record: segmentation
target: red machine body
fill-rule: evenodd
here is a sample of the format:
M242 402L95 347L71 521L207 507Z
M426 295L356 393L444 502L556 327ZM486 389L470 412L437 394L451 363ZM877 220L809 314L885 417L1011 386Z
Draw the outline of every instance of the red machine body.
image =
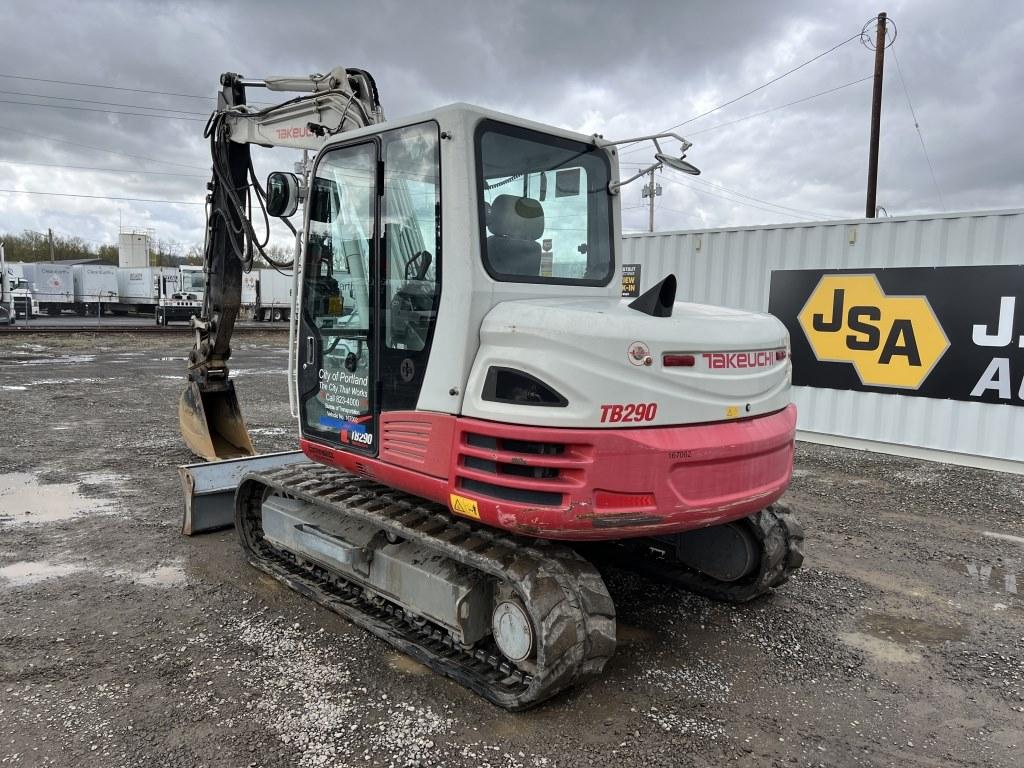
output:
M619 429L572 429L517 426L429 412L388 412L381 414L379 456L372 459L303 438L301 448L314 461L341 468L448 506L456 514L518 534L562 540L604 540L677 533L740 519L775 502L788 487L792 468L796 419L795 405L780 411L751 419L686 426Z

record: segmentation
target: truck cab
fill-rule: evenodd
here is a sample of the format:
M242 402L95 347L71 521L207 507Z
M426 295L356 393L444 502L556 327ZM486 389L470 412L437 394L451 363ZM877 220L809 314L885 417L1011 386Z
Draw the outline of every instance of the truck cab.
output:
M202 308L206 287L206 276L201 266L180 265L176 276L159 276L158 294L159 298L155 313L156 325L165 325L171 322L182 321L187 322L191 317L200 315Z
M0 274L2 274L2 287L0 287L0 321L12 325L17 318L30 319L37 315L36 303L24 274L22 265L17 263L1 263Z

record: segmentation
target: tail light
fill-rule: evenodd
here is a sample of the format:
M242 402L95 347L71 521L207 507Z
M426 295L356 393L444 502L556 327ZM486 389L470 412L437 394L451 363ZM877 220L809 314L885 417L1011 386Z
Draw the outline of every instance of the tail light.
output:
M695 364L695 356L691 354L665 354L663 357L663 367L693 367Z
M597 490L594 495L595 507L600 510L606 510L610 509L623 510L651 508L655 507L655 495L651 493L630 494Z

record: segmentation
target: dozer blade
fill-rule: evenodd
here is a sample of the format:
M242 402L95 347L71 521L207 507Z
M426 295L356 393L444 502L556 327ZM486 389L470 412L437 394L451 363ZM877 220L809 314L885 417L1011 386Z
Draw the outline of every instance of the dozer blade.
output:
M241 478L248 473L257 471L264 472L287 466L307 464L311 461L300 451L287 451L222 461L202 462L177 467L183 490L184 509L182 533L188 536L214 531L233 526L235 515L235 492Z
M229 459L254 455L255 451L242 416L232 380L214 385L208 385L202 389L194 382L190 382L179 400L179 419L180 431L184 441L192 452L207 460Z

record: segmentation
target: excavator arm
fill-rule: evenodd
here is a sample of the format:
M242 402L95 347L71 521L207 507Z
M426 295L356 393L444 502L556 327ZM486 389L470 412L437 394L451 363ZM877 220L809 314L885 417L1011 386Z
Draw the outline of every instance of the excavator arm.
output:
M384 121L373 77L363 70L336 68L325 75L249 79L233 73L222 74L218 106L207 124L206 135L210 142L213 174L208 186L204 262L207 286L201 315L191 321L196 340L188 359L188 384L179 401L179 427L186 445L197 455L208 460L250 456L255 454L229 374L230 343L241 303L242 273L250 270L257 255L283 269L293 265L277 264L263 251L269 240L269 226L259 236L252 223L253 204L260 208L266 225L265 191L253 172L250 145L317 150L334 135ZM247 90L252 88L299 93L296 97L268 106L247 104Z

